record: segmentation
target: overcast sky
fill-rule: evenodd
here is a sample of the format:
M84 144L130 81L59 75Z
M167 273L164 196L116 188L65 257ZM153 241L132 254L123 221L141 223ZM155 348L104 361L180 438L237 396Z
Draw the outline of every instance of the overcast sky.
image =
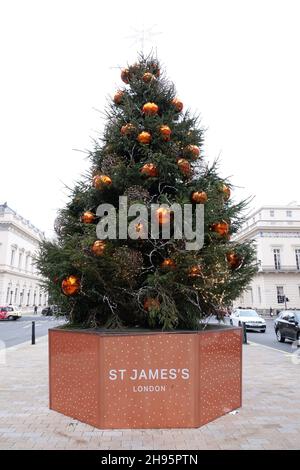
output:
M104 123L96 109L103 109L108 95L122 85L118 67L134 61L141 46L128 37L138 30L155 26L153 30L161 33L145 44L145 50L156 46L158 54L186 107L201 113L203 124L206 128L205 158L212 161L220 154L220 169L223 176L232 175L232 182L241 189L235 189L235 198L254 195L253 207L271 203L283 204L299 199L300 137L299 115L300 111L300 4L299 0L188 0L181 2L154 0L150 2L105 0L0 0L0 51L1 56L0 89L0 203L7 201L10 206L50 235L57 210L67 201L64 184L72 186L88 166L83 153L72 150L92 148L91 138L101 131Z

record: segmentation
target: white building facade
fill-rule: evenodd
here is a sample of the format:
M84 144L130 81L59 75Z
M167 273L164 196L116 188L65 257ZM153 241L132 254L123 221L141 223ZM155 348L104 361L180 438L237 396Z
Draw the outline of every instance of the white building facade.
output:
M34 305L39 306L47 305L48 299L47 293L40 287L41 277L37 272L34 262L34 257L39 247L39 243L44 237L44 233L39 230L26 220L5 204L0 205L0 306L11 305L20 307L24 310L31 309Z
M300 205L296 203L291 203L286 206L265 206L254 212L249 216L241 231L235 236L235 241L242 242L250 239L255 241L258 267L258 272L245 293L233 303L235 307L251 307L261 312L269 312L271 308L274 312L287 308L295 308L300 309Z

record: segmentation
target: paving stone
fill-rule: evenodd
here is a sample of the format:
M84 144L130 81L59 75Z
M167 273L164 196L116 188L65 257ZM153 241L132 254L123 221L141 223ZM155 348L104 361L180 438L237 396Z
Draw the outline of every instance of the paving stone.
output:
M48 409L48 387L47 338L39 338L35 347L28 345L7 349L7 366L0 365L1 386L0 391L0 449L92 449L105 450L146 449L170 450L216 449L300 449L300 365L294 364L286 354L256 345L248 345L243 348L243 406L236 415L226 415L198 429L112 430L99 430Z

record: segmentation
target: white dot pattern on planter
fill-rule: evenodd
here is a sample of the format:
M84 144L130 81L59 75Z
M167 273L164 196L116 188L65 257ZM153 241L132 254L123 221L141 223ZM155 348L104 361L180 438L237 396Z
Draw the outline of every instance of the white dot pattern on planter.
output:
M99 425L98 416L99 398L99 378L98 355L98 348L99 336L88 334L82 334L68 331L50 331L50 346L51 350L50 365L50 381L51 385L50 404L51 408L64 414L95 426Z
M200 353L200 388L199 392L200 414L199 424L202 425L228 412L241 406L241 330L232 330L231 331L209 332L205 335L199 334L200 339L199 343Z
M50 331L50 374L51 408L72 417L101 428L158 428L197 427L241 406L241 329L185 333L151 333L105 334L90 331L86 333L54 330Z
M105 337L102 352L104 376L102 396L106 397L103 406L103 419L104 427L155 428L181 427L184 422L186 426L191 427L195 426L194 415L194 400L195 376L193 354L196 336L191 334L165 334L136 335L119 337ZM117 380L110 380L109 373L110 369L117 370L123 370L123 380L119 372ZM153 379L153 374L157 374L157 378ZM175 378L168 378L171 374ZM115 397L114 401L110 397Z

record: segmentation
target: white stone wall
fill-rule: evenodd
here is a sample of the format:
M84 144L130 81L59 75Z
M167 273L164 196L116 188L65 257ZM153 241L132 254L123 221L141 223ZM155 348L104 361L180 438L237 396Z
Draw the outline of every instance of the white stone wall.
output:
M277 302L277 287L283 287L283 294L290 300L287 303L287 308L296 308L300 309L300 270L297 270L296 255L295 249L300 249L300 206L295 203L287 206L264 207L250 215L243 228L235 238L236 241L244 241L248 239L255 240L257 259L259 263L259 271L249 286L248 290L239 298L234 302L234 306L248 307L252 307L259 310L269 311L270 307L274 310L281 310L285 308L285 304ZM280 250L280 269L275 270L274 253L274 249Z
M43 233L37 229L28 221L23 218L6 206L0 205L0 305L12 304L26 308L35 305L42 306L47 304L47 294L40 285L41 279L34 265L33 258L38 249L40 240L43 238Z
M286 232L285 236L280 236L280 233L273 236L264 232L264 237L255 237L257 248L257 259L261 261L262 266L274 267L274 254L273 249L280 249L280 259L282 268L296 269L296 259L295 250L300 248L300 237L292 233ZM286 235L289 233L289 237ZM299 229L300 232L300 226Z
M283 287L283 294L290 300L287 303L287 308L295 308L300 310L300 275L296 273L286 273L280 274L274 273L276 274L260 274L256 275L248 289L240 298L235 301L234 306L251 307L260 310L269 311L270 307L274 310L286 308L284 303L278 303L277 298L277 286Z

